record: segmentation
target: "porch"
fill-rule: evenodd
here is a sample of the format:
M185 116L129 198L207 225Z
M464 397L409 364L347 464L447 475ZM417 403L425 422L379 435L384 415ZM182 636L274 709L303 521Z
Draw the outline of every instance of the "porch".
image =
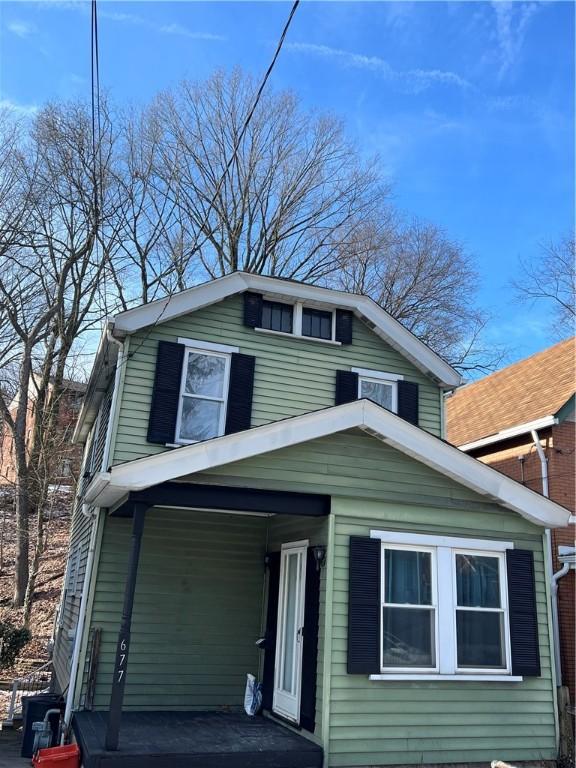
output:
M79 712L74 716L73 729L82 751L84 768L214 768L247 768L252 765L261 768L322 768L323 749L310 740L266 717L258 716L252 718L242 713L220 712L124 712L122 719L122 731L119 749L112 752L105 749L107 712Z
M317 556L325 550L329 500L322 496L183 484L160 486L125 501L106 515L93 606L87 664L80 704L73 726L82 750L85 766L145 765L180 765L222 768L255 764L281 768L311 768L322 764L320 691L317 687L318 630L321 623L321 564ZM247 672L262 681L265 716L249 718L242 709ZM296 590L286 595L281 625L277 625L283 589ZM290 722L288 727L267 715L273 715Z

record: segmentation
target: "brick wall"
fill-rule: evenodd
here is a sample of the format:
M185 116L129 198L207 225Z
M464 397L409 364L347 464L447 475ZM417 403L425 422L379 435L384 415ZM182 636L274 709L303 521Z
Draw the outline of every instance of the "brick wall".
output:
M576 513L575 489L575 466L576 424L572 421L566 421L539 434L548 462L549 492L550 498ZM542 493L542 477L541 464L532 440L524 436L497 446L489 446L472 454L478 459L535 491ZM572 570L559 581L558 604L563 683L569 687L571 704L576 703L576 645L575 641L576 613L576 572ZM558 545L575 546L576 526L572 525L566 528L552 530L554 572L561 567L557 557Z

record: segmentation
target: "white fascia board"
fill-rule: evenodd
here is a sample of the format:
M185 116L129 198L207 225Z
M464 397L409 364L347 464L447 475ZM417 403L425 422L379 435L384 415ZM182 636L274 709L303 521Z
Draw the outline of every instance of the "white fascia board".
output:
M84 443L99 409L100 403L109 383L109 376L112 370L115 371L118 352L118 348L107 339L107 332L105 328L100 338L92 369L86 390L71 439L72 444Z
M554 415L549 415L536 420L509 428L475 441L458 446L461 451L468 452L472 450L510 439L514 437L529 433L533 430L543 429L554 425L558 423L558 419Z
M249 273L236 272L223 277L160 300L134 308L115 316L114 327L116 332L131 333L148 326L167 321L210 305L237 293L252 290L296 301L310 302L350 309L367 322L374 332L411 361L414 365L425 373L433 376L443 387L452 388L460 385L461 377L452 367L372 300L365 296Z
M358 428L483 496L514 511L535 524L549 528L567 526L570 515L569 511L428 433L366 399L347 404L264 425L250 430L183 447L170 451L119 465L110 470L107 493L116 494L113 504L128 491L142 490L155 485L259 455L310 441L349 429Z

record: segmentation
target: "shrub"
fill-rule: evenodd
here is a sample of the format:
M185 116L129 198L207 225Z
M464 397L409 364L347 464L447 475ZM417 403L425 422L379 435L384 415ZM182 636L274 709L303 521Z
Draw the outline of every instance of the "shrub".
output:
M0 668L10 667L14 662L19 653L22 649L31 639L31 633L26 627L17 627L9 622L0 622Z

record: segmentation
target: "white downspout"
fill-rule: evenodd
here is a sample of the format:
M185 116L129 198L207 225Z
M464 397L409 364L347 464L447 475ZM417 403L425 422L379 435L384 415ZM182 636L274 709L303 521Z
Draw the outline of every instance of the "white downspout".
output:
M68 734L73 706L76 693L76 688L80 655L89 594L94 560L100 509L96 507L92 521L92 525L83 586L77 626L75 633L73 653L71 662L69 686L67 692L61 743L63 744Z
M122 366L124 362L124 345L112 335L109 327L106 332L107 340L118 347L118 356L116 364L114 386L105 443L103 454L103 458L101 470L107 471L110 461L110 452L113 427L115 420L115 414L117 406L119 386L121 371Z
M549 551L548 564L548 576L551 587L551 607L553 631L554 653L554 657L557 687L562 687L562 674L560 658L560 648L559 625L557 595L558 591L558 582L563 576L567 574L570 568L570 564L564 564L562 568L554 574L552 571L553 553L551 534L550 529L546 528L545 533ZM541 463L542 487L542 492L544 496L549 497L549 484L547 460L539 438L538 432L534 429L530 432Z

